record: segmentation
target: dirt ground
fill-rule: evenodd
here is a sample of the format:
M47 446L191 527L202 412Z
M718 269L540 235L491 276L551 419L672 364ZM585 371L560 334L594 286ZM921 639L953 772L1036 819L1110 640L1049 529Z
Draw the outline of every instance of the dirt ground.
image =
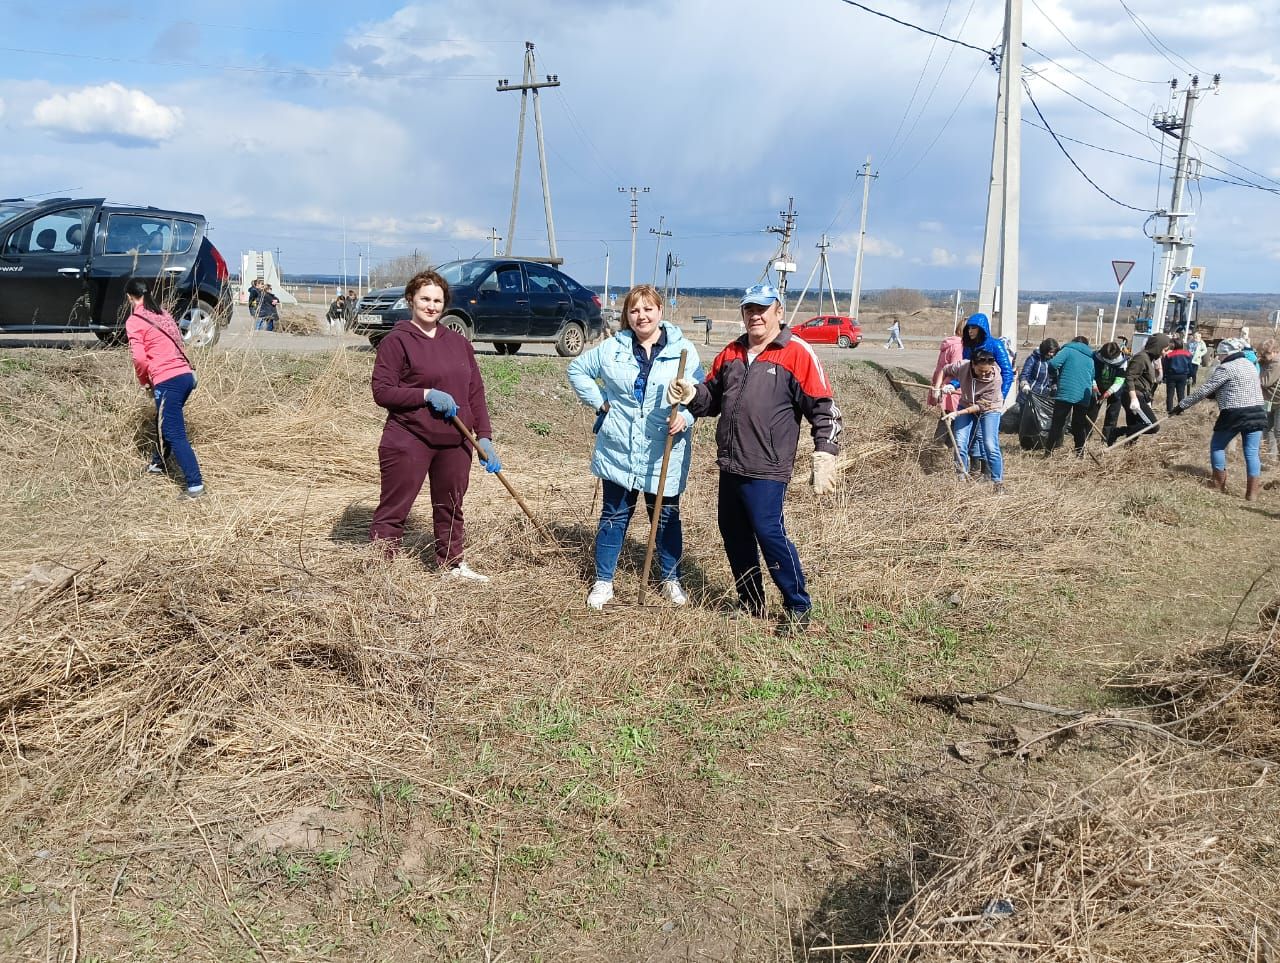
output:
M0 357L0 570L9 586L0 618L0 958L16 960L1072 960L1271 960L1280 952L1280 847L1277 843L1280 675L1273 663L1280 499L1273 465L1260 501L1244 503L1238 451L1227 497L1204 488L1211 414L1202 407L1130 449L1045 459L1006 436L1008 495L956 478L918 392L887 380L914 376L878 347L827 357L846 426L838 491L818 499L803 483L810 443L803 444L786 511L817 604L814 634L780 639L769 622L731 618L732 589L716 526L713 423L697 424L690 484L684 497L686 609L636 599L646 531L635 522L618 578L619 603L598 614L584 609L599 492L588 471L591 414L572 398L561 358L481 356L504 472L545 527L534 529L495 479L477 470L467 499L468 561L494 582L460 586L430 569L430 519L418 509L405 555L389 562L367 549L382 418L367 394L372 355L354 338L337 338L309 353L239 347L202 358L188 420L210 494L180 503L175 479L141 474L153 419L122 350L7 348Z

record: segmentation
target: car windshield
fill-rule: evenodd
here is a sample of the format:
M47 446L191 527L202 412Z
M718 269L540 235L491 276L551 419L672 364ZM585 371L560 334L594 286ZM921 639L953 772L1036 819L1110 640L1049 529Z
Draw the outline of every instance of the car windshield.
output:
M482 261L469 260L446 263L437 269L441 276L452 286L468 286L474 284L491 269L492 265L488 262Z
M0 202L0 225L14 217L30 210L30 206L26 205L17 204L10 202Z

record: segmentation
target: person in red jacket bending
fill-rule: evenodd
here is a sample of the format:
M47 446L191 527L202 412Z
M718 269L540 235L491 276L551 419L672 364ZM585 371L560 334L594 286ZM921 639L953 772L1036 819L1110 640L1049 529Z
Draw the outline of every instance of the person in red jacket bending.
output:
M667 401L686 405L695 417L721 416L717 425L717 464L719 468L718 523L743 612L759 618L766 612L759 554L784 598L785 616L778 630L785 635L803 632L809 627L812 605L796 548L786 535L782 505L792 475L802 417L810 423L814 445L811 481L815 493L822 495L835 486L842 419L834 401L831 385L813 349L782 326L783 310L779 291L770 284L757 284L747 289L740 305L745 333L720 351L702 385L689 378L672 380L667 388Z
M462 504L469 480L472 449L452 420L456 416L477 436L481 463L489 473L502 469L492 441L484 387L470 341L439 323L449 299L449 283L435 271L427 270L412 277L404 292L413 315L397 324L379 343L371 380L374 401L389 412L379 446L381 496L370 527L370 542L383 543L390 553L399 549L407 516L425 481L430 483L436 561L450 576L484 582L490 580L463 563L464 531Z

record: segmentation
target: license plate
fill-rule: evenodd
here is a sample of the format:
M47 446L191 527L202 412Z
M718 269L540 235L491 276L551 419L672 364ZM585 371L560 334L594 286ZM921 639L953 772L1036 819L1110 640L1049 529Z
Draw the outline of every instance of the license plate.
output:
M359 314L356 319L358 323L371 324L380 324L384 321L381 315L373 314Z

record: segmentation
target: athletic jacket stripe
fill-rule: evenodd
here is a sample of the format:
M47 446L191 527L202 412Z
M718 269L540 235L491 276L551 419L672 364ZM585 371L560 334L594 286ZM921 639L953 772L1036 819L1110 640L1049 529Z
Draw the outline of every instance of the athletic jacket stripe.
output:
M721 415L717 428L717 463L722 470L743 476L788 481L792 475L801 417L809 421L816 449L838 455L842 421L826 374L813 349L786 329L758 355L754 363L748 364L746 336L739 338L720 352L689 408L695 416Z

